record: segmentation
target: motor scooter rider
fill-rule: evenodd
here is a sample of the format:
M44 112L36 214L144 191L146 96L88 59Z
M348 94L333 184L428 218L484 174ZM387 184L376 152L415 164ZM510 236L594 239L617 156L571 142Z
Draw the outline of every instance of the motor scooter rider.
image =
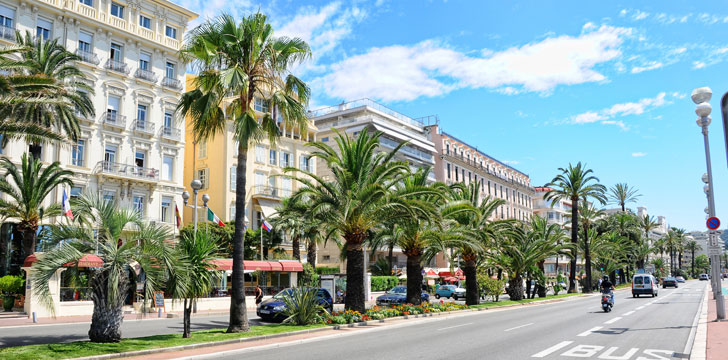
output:
M605 275L604 274L601 284L601 289L603 293L609 292L610 296L610 300L612 304L613 306L614 304L614 295L613 290L615 290L613 283L609 280L609 276Z

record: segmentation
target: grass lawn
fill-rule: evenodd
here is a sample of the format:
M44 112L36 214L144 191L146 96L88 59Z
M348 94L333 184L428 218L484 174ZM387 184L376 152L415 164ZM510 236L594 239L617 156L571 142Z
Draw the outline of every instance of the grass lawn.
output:
M61 344L30 345L0 349L0 359L28 360L55 359L62 359L82 357L96 355L175 346L250 337L317 328L325 326L320 324L304 326L282 325L273 325L251 326L248 333L225 333L225 329L215 329L192 332L191 338L183 339L181 333L177 334L161 335L147 337L123 339L120 343L103 344L93 343L86 341Z
M556 299L573 296L582 295L584 294L580 293L564 293L557 295L549 295L544 298L538 297L531 299L524 299L516 301L512 300L503 300L496 302L492 302L484 303L477 305L470 306L469 308L487 308L503 306L511 305L528 303L537 301L546 300Z

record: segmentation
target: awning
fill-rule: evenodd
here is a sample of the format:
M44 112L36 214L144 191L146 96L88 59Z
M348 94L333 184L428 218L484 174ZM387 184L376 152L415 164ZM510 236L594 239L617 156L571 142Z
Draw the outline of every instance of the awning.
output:
M266 261L244 260L244 272L247 273L255 271L267 271L290 272L299 272L303 271L302 263L295 261ZM233 259L215 259L211 261L213 267L218 270L232 271L233 263Z
M297 261L279 261L283 268L283 271L299 272L303 272L303 267L301 263Z
M276 207L280 206L280 202L265 199L257 198L258 202L260 207L261 207L263 214L266 219L269 219L275 216L276 216L277 212Z

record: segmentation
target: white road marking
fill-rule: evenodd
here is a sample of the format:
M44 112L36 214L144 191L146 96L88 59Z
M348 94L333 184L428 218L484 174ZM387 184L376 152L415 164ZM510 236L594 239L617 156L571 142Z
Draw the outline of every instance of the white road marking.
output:
M640 306L635 309L637 310L641 310L645 308L644 304L643 306Z
M467 324L462 324L448 327L437 329L438 331L443 330L455 328L468 325L473 324L471 323L465 323Z
M577 335L577 336L582 337L584 337L589 335L593 332L602 329L602 327L600 326L596 327L595 327Z
M528 326L535 324L533 323L529 323L527 324L526 324L518 326L504 330L506 332L517 329Z
M532 355L532 357L538 358L542 358L547 356L554 352L555 352L573 343L573 341L563 341L551 347L536 354Z
M630 311L626 313L622 316L628 316L636 312L634 311Z
M603 323L606 324L611 324L623 318L621 317L616 317L616 318L609 320Z

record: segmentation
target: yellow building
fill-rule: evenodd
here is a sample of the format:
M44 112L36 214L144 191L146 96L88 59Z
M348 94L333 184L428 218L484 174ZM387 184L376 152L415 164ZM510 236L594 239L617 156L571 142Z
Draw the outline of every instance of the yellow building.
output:
M268 219L274 216L276 209L281 203L282 198L289 196L301 186L294 180L273 176L282 173L285 167L294 167L314 172L314 162L310 156L312 148L305 146L307 142L315 140L317 129L311 122L303 136L298 129L282 129L283 134L272 148L267 138L258 144L250 144L247 161L246 206L245 212L246 225L255 230L259 228L263 218ZM211 197L208 205L213 212L224 221L234 220L235 214L236 183L235 174L237 163L237 142L234 137L233 121L229 122L227 132L205 142L194 143L190 119L187 118L185 136L185 156L184 183L188 192L193 193L190 184L193 179L199 179L204 185L199 192L198 205L202 206L201 196L206 193ZM256 112L262 115L267 109L267 105L262 99L256 98L254 104ZM185 211L183 221L185 225L193 222L194 211ZM187 75L187 91L193 88L195 75ZM207 215L200 209L198 221L204 223ZM189 205L193 204L192 198Z

